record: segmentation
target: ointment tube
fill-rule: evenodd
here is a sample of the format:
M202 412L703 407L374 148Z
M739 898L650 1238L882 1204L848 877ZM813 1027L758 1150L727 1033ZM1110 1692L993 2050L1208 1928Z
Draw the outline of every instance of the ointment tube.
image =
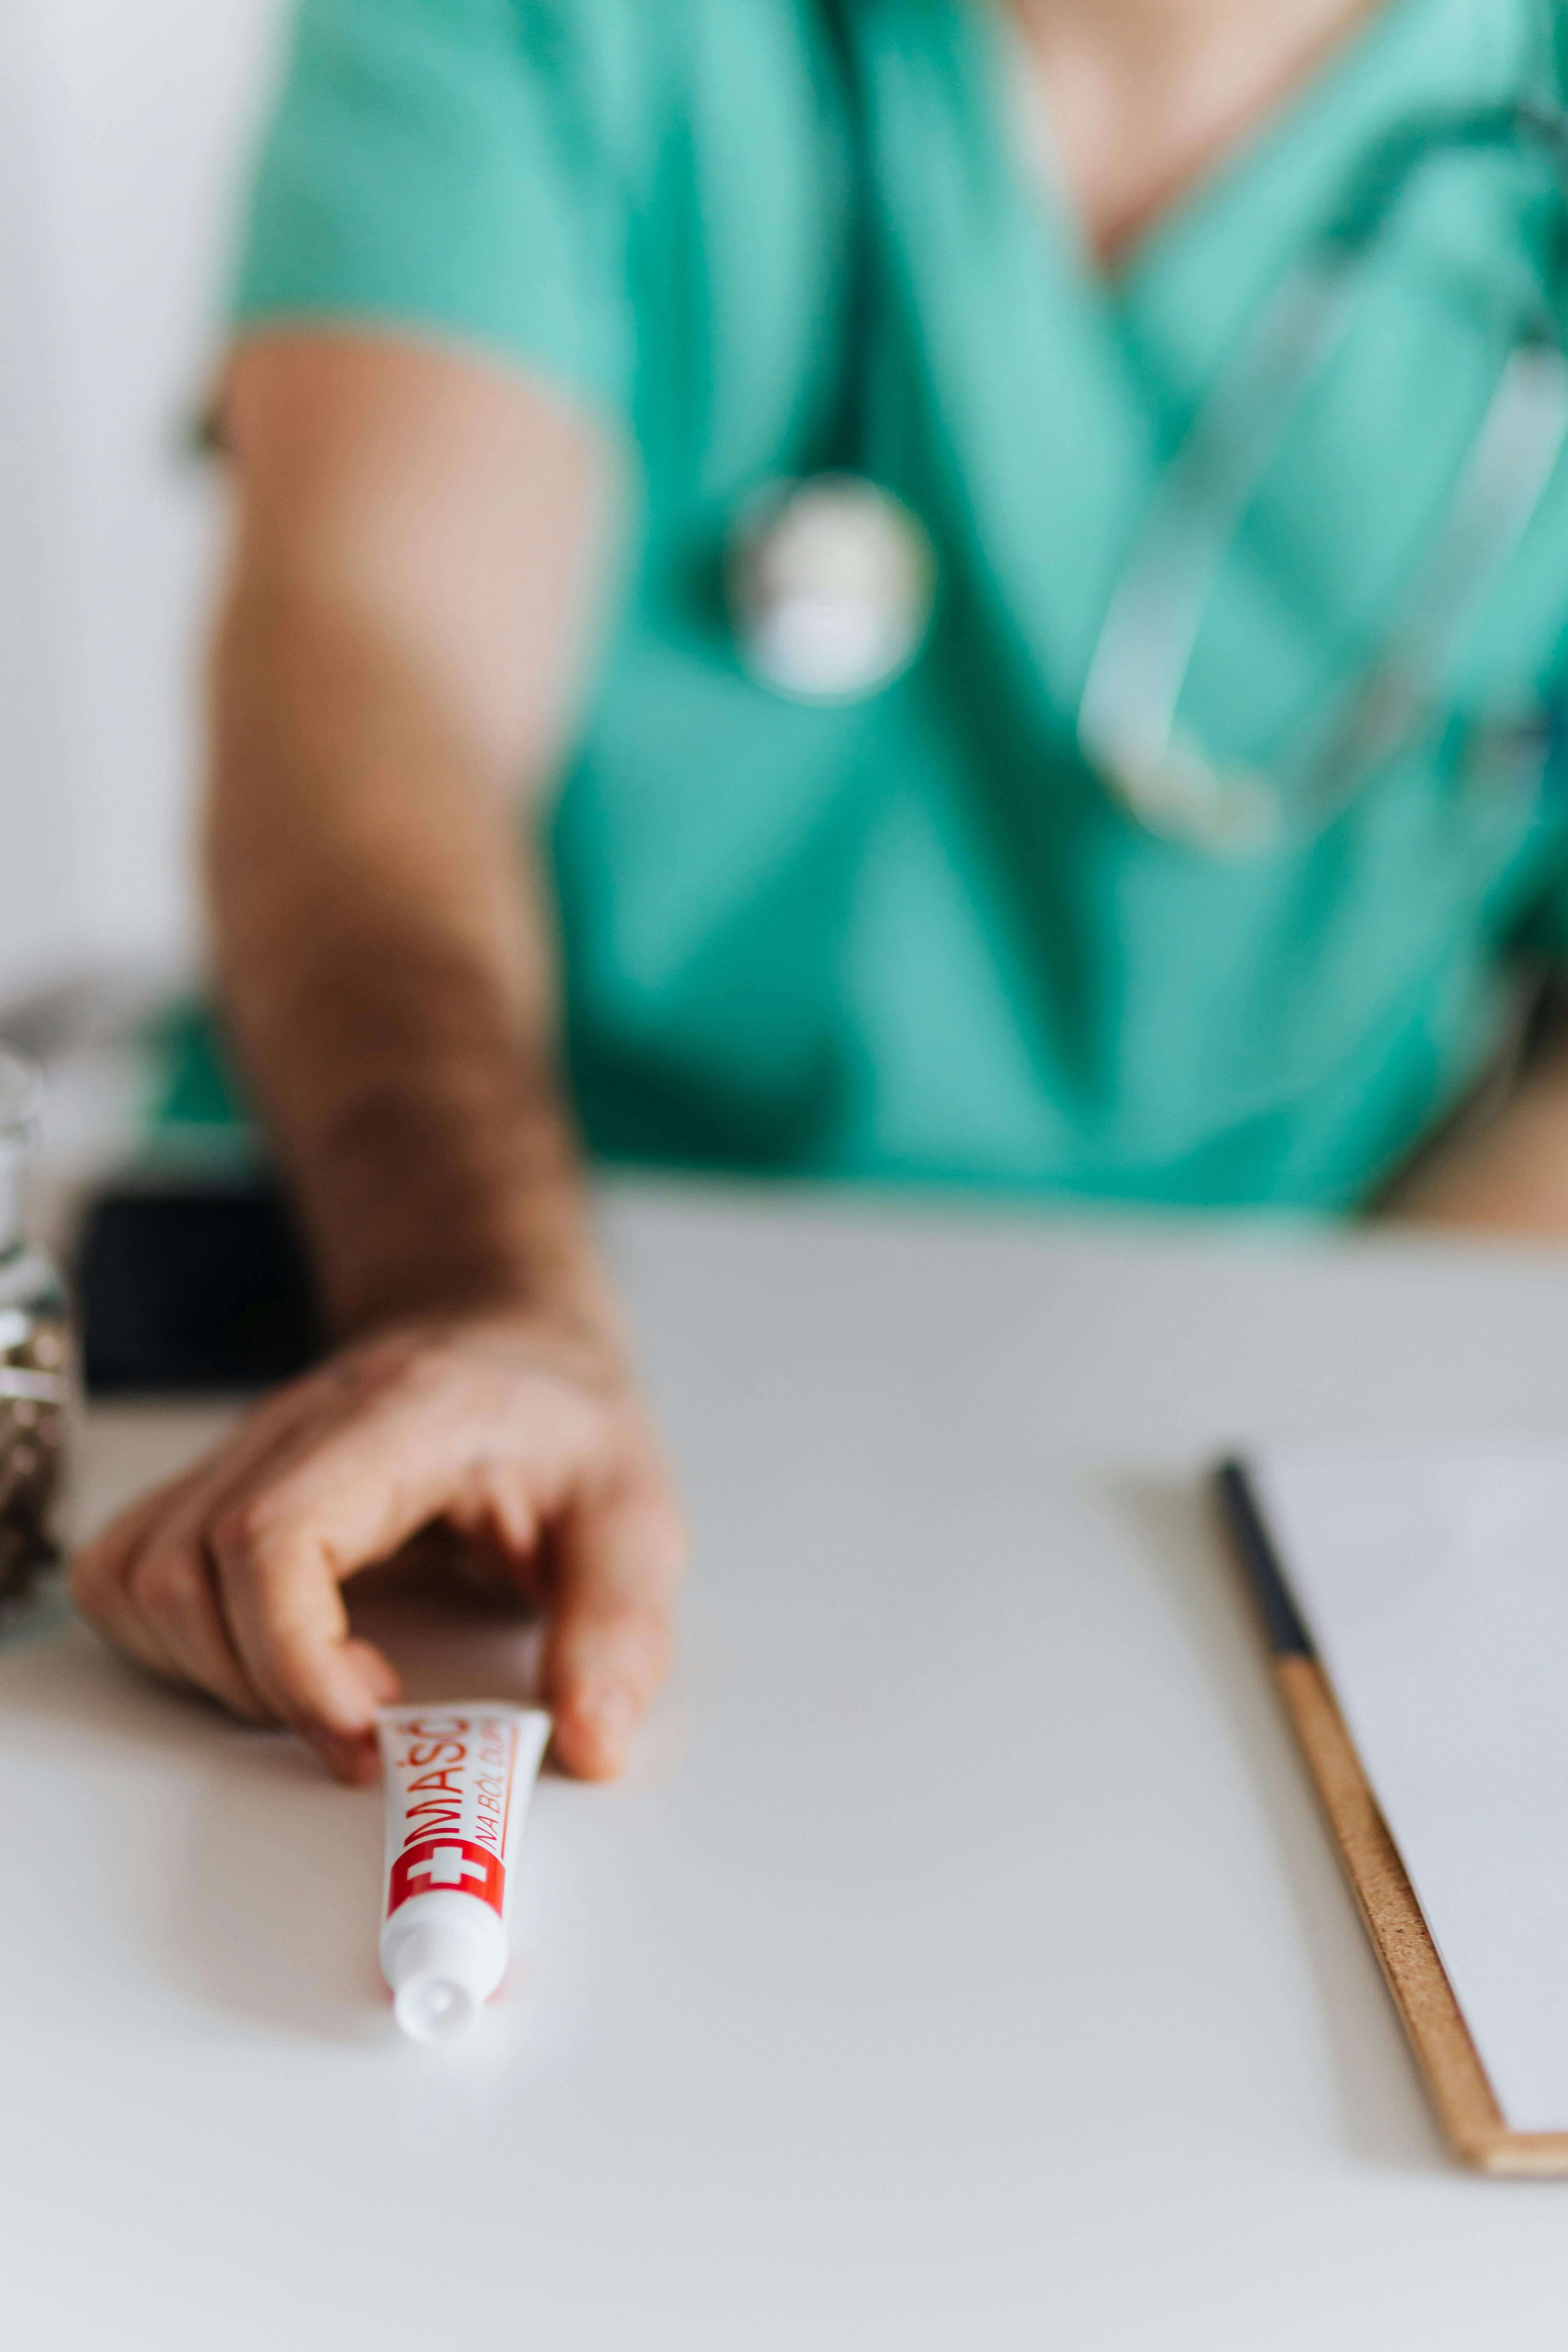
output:
M379 1954L399 2025L414 2039L427 2042L453 2041L467 2031L506 1972L508 1894L519 1837L552 1728L548 1714L498 1703L470 1702L449 1706L397 1706L377 1712L386 1801L386 1882Z

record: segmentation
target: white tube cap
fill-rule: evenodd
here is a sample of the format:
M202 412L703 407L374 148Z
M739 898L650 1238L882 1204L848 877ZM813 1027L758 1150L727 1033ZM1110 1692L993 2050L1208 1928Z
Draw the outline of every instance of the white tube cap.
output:
M412 2039L427 2044L457 2041L471 2028L506 1968L506 1937L493 1912L473 1898L434 1896L406 1906L405 1916L389 1924L401 1931L388 1935L382 1960L398 2024ZM423 1912L425 1916L406 1917L410 1912Z

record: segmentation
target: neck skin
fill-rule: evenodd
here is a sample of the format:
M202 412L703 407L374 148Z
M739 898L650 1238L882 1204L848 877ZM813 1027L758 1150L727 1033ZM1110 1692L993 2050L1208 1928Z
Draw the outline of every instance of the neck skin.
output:
M1373 11L1380 0L1005 0L1022 32L1037 76L1037 96L1048 122L1058 176L1092 254L1112 266L1162 212L1258 126Z

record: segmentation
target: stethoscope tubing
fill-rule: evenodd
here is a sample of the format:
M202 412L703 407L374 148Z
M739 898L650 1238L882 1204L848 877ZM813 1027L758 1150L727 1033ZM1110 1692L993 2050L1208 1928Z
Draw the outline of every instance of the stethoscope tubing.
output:
M1204 627L1227 560L1300 408L1346 339L1377 247L1418 178L1442 157L1536 149L1564 194L1551 273L1555 295L1568 279L1568 115L1531 101L1424 114L1390 134L1359 167L1310 251L1265 310L1237 362L1199 408L1157 487L1110 597L1087 667L1075 722L1079 750L1116 803L1149 829L1221 855L1260 848L1322 824L1359 794L1434 706L1497 593L1557 474L1568 439L1568 365L1559 310L1550 298L1516 330L1478 435L1380 650L1321 723L1293 730L1292 751L1269 774L1215 767L1184 732L1180 712ZM843 366L815 469L798 481L763 486L735 527L729 566L731 619L743 656L763 683L795 698L847 701L879 692L917 657L935 607L937 560L925 527L877 477L875 406L882 306L869 110L847 0L821 0L847 129ZM819 661L820 692L809 666L779 657L783 644L829 646L838 585L809 574L813 544L903 603L881 614L841 590L846 643L858 632L867 657Z

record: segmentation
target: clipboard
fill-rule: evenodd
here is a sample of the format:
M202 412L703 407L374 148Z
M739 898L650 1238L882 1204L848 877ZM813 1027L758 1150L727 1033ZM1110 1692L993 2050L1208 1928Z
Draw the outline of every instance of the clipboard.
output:
M1414 1892L1329 1683L1294 1603L1241 1463L1228 1462L1215 1474L1215 1491L1225 1532L1248 1587L1269 1654L1271 1671L1342 1863L1439 2122L1459 2161L1491 2176L1568 2177L1568 2132L1518 2132L1507 2125Z

